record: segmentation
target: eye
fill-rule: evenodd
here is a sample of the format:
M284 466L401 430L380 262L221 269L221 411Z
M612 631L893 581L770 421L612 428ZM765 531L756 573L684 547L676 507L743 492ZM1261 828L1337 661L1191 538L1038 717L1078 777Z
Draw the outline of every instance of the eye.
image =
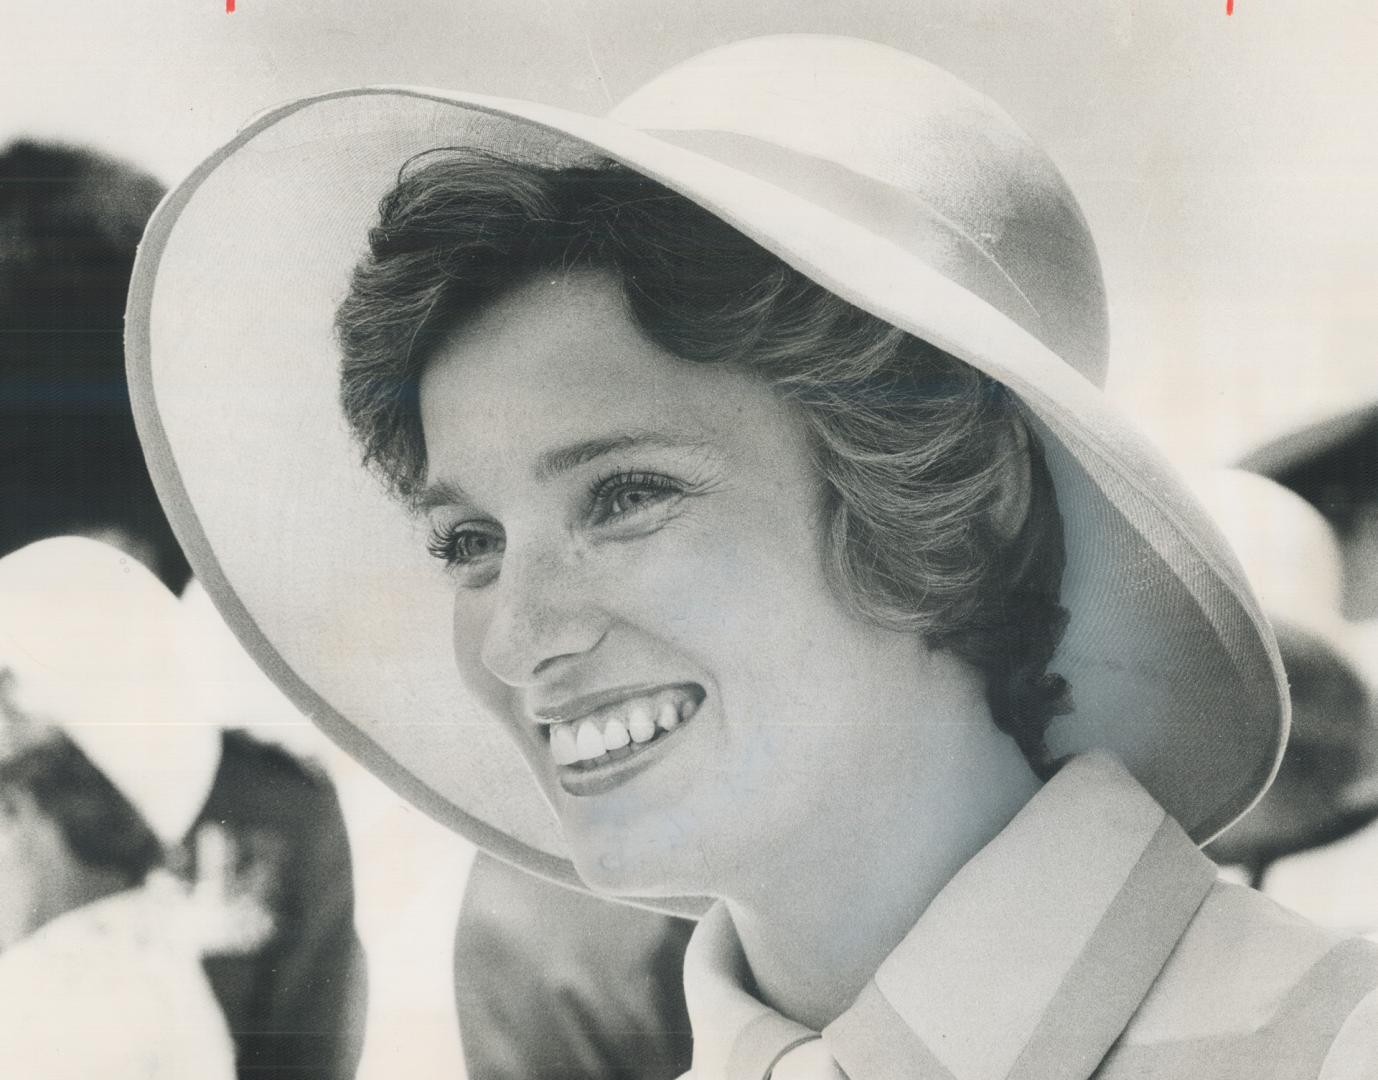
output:
M429 554L443 562L448 569L476 576L484 569L496 569L497 556L501 555L505 547L505 540L500 529L493 526L459 522L460 523L433 526L427 544ZM486 582L465 581L469 584L481 584Z
M595 483L592 494L593 516L596 523L605 523L637 514L682 495L685 489L677 482L661 474L641 472L619 472L601 479Z

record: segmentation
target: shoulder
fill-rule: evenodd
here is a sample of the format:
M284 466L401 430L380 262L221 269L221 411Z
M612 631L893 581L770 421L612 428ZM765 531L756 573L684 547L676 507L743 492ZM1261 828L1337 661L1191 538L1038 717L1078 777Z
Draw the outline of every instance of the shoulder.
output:
M1378 1025L1363 1019L1378 1016L1378 944L1321 929L1249 888L1218 882L1211 890L1107 1064L1131 1069L1125 1073L1109 1067L1103 1076L1213 1075L1212 1062L1251 1062L1259 1078L1321 1077L1334 1080L1378 1072ZM1360 1071L1342 1072L1346 1062Z
M1256 891L1240 885L1217 883L1206 897L1136 1019L1136 1025L1150 1033L1160 1027L1173 1031L1199 1027L1205 1032L1253 1030L1270 1021L1286 1003L1293 1005L1349 991L1357 1005L1358 990L1378 985L1378 945L1319 927ZM1201 1001L1215 1002L1211 1009L1201 1010Z

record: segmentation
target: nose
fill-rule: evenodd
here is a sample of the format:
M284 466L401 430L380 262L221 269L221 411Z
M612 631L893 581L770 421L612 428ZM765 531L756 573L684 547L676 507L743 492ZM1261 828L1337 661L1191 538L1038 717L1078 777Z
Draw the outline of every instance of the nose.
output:
M601 641L606 629L606 618L596 603L586 575L574 560L564 559L553 553L536 551L514 551L510 545L505 552L499 578L491 585L494 591L479 656L488 672L512 688L528 687L551 676L560 667L591 651Z

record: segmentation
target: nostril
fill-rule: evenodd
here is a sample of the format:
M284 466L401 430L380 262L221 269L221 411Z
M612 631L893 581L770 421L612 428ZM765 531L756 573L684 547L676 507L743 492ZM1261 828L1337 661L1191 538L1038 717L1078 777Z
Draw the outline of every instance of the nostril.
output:
M547 673L551 668L557 665L563 660L572 658L577 654L571 653L564 653L546 658L537 663L532 672L533 676L540 676Z

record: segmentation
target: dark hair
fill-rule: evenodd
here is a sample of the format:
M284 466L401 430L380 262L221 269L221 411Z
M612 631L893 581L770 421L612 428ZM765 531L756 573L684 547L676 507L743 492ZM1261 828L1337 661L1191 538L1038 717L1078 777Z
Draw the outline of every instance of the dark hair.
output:
M149 477L134 424L124 370L123 315L135 251L145 223L163 193L158 181L127 165L84 150L20 140L0 154L0 487L6 507L0 518L0 555L50 535L118 530L152 549L155 573L176 592L185 584L191 572L166 520Z
M1327 425L1344 434L1337 442L1318 451L1295 453L1296 459L1279 468L1267 459L1269 446L1247 457L1242 464L1244 468L1256 469L1299 494L1324 514L1344 539L1349 536L1362 519L1364 506L1378 498L1373 479L1378 476L1378 405L1368 405ZM1274 452L1282 452L1289 442L1303 442L1300 436L1293 436Z
M1050 718L1069 707L1066 682L1046 670L1067 621L1058 600L1064 557L1061 521L1040 447L1009 392L974 368L837 297L696 204L631 170L608 162L558 167L519 162L472 150L435 151L410 162L387 197L335 321L343 353L341 400L365 459L403 500L416 494L427 466L417 400L420 373L435 348L455 325L537 274L577 270L604 271L620 283L632 319L650 340L687 361L731 364L756 375L800 409L827 494L824 520L833 580L864 614L882 624L919 631L931 647L950 650L984 672L993 716L1043 775L1052 771L1043 736ZM1030 508L1018 536L1003 539L990 520L1012 451L1027 442L1033 481Z
M140 814L68 736L58 731L50 731L0 761L0 797L8 790L26 792L40 811L56 823L72 855L87 867L115 872L131 887L137 885L164 859L162 846ZM8 695L9 674L0 669L0 723L29 724Z

